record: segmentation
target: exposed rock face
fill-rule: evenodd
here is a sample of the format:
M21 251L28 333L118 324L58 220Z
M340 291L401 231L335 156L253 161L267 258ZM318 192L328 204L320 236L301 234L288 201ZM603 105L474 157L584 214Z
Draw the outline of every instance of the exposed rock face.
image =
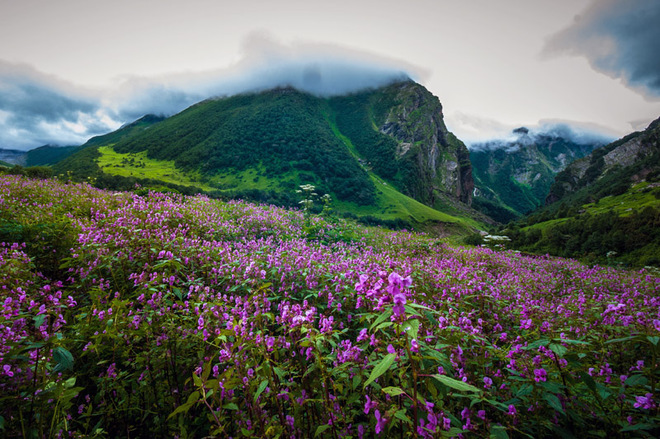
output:
M591 185L610 173L616 172L620 173L621 177L629 180L634 177L638 178L660 168L660 118L650 124L648 128L642 132L633 133L621 139L593 151L590 155L572 163L563 171L557 175L544 203L550 204L560 200L565 196Z
M441 102L422 86L413 82L392 84L383 91L393 103L383 123L378 127L380 132L393 138L398 142L397 155L399 159L413 163L422 174L422 180L428 183L415 198L433 206L438 193L444 193L466 204L471 204L474 184L468 150L465 145L448 131L444 123Z

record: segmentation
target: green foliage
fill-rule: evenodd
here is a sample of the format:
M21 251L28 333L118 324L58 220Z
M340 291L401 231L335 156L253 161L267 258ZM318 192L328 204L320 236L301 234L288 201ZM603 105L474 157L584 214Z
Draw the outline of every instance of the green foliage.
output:
M514 248L537 253L548 253L559 256L581 258L593 263L607 264L616 262L636 267L650 266L660 266L660 215L660 208L647 206L641 210L626 212L626 216L619 216L612 211L592 214L586 212L578 216L565 218L561 222L545 223L542 216L537 226L520 230L516 233L511 233Z
M185 171L200 170L209 178L221 171L232 169L240 171L259 165L263 166L266 178L288 175L297 171L311 171L315 177L313 183L317 185L323 183L341 200L354 202L358 204L371 204L374 200L374 187L368 176L349 155L342 143L332 132L322 115L323 101L292 89L286 88L257 94L234 96L229 98L202 102L139 134L118 142L113 148L120 153L146 151L149 158L161 160L174 160L177 167Z

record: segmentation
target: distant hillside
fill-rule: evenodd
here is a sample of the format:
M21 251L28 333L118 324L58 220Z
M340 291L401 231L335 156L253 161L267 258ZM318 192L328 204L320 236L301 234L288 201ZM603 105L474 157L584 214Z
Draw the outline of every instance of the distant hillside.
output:
M660 118L652 122L647 129L642 132L635 132L617 141L596 150L589 156L574 162L562 172L558 174L546 200L546 204L551 204L559 201L582 202L593 200L617 192L622 193L633 183L643 180L650 174L652 179L660 170Z
M547 199L548 205L503 231L512 238L514 247L528 251L548 253L561 256L581 258L591 262L643 266L647 265L660 266L660 118L643 131L634 133L596 150L591 154L571 164L562 172L558 174Z
M0 149L0 160L11 165L20 164L24 164L25 151L22 151L10 149Z
M535 133L524 127L514 130L515 140L501 141L495 140L471 146L470 157L472 163L475 185L474 207L502 223L506 223L532 211L543 205L556 174L561 171L573 161L587 155L596 148L601 146L606 142L591 138L577 138L569 129L555 130L549 129L545 132Z
M404 81L382 88L342 97L323 99L289 88L206 100L164 120L152 117L141 120L116 132L90 140L85 147L56 165L56 173L71 171L80 176L90 176L107 181L110 176L154 180L197 187L205 191L286 205L297 203L299 197L294 193L300 184L314 184L318 193L332 194L337 210L361 217L371 217L411 224L442 222L476 226L487 218L470 209L473 185L468 149L446 129L439 100L423 87L411 81Z

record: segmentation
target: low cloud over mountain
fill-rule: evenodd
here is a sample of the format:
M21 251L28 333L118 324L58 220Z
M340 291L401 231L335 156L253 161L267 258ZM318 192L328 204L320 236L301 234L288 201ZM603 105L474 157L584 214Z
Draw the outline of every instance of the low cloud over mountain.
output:
M114 88L87 90L40 72L28 65L17 65L0 60L0 148L28 149L45 144L65 145L82 143L89 137L107 132L149 113L164 115L174 114L201 100L215 96L227 96L245 92L264 90L280 86L290 86L320 96L340 95L366 88L383 86L394 81L410 77L416 79L426 74L414 66L371 54L329 45L303 44L284 46L258 33L245 40L242 60L230 68L206 72L183 73L155 78L124 76Z

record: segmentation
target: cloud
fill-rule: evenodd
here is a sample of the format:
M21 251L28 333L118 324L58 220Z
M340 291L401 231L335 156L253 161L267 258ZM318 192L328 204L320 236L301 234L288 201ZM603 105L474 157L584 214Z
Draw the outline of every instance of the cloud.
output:
M90 92L74 86L56 78L39 72L30 66L13 64L0 60L0 147L22 149L28 149L45 144L79 144L93 135L109 131L114 125L102 115L99 99Z
M282 44L263 34L255 33L243 42L243 55L240 61L228 68L202 72L176 73L153 78L130 76L118 77L114 86L103 89L85 89L50 75L43 73L28 65L19 65L0 60L0 148L27 150L45 144L64 145L81 144L91 137L111 131L146 114L172 115L204 99L259 91L281 86L291 86L318 96L340 95L368 88L375 88L405 78L419 79L429 74L423 70L405 63L369 53L327 44L294 43L288 45Z
M552 36L547 42L542 53L546 56L555 56L563 54L578 56L585 56L593 68L613 78L620 79L629 87L641 93L648 99L660 99L660 31L660 2L656 0L594 0L582 15L578 16L572 25Z
M342 95L369 88L376 88L395 81L409 78L417 80L429 76L428 72L416 66L370 53L328 44L294 43L288 45L280 43L263 33L253 33L243 41L241 61L228 68L204 72L175 74L154 78L126 77L121 80L121 85L109 96L108 105L122 118L135 118L148 113L168 115L176 113L205 98L220 96L228 96L246 92L256 92L282 86L289 86L319 96Z
M578 145L587 145L594 144L605 145L615 140L618 137L606 128L594 124L554 119L540 120L539 123L528 127L518 127L499 137L494 137L488 140L468 143L468 148L472 151L478 151L503 149L509 152L516 151L522 147L536 143L540 137L562 138Z

